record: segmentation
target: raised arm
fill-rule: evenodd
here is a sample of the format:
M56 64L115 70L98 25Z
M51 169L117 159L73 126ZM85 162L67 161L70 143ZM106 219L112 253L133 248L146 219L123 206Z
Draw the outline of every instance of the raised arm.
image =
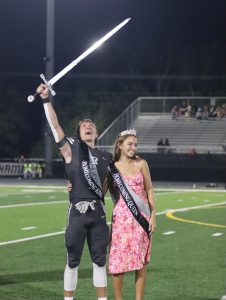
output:
M64 157L66 163L70 163L72 154L71 153L71 148L60 125L59 124L57 116L53 107L48 97L48 89L44 84L40 84L36 90L40 95L43 101L43 105L46 117L54 137L55 141L57 144L63 157Z
M141 169L143 174L144 180L144 187L147 194L148 200L151 210L151 215L150 224L153 232L156 226L156 217L155 200L154 193L152 183L148 165L146 161L142 159L141 164Z

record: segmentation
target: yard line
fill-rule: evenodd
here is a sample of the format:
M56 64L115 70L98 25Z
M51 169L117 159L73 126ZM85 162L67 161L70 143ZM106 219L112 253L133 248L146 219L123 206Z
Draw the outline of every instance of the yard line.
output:
M177 233L174 231L168 231L161 234L165 235L171 235Z
M164 212L160 212L162 213L160 214L169 212L173 213L176 212L180 212L196 209L210 207L217 206L221 205L226 204L226 201L221 202L208 204L206 204L200 205L188 207L176 209L171 209L165 210Z
M67 203L69 201L64 200L62 201L56 201L42 202L30 203L16 204L8 205L0 206L0 209L5 208L11 208L20 207L29 206L42 205L57 204Z
M217 190L199 189L192 189L194 188L188 189L166 189L168 190L164 189L159 188L155 189L154 190L155 196L162 196L176 194L180 194L186 192L192 193L195 192L211 192L216 193L214 192L226 193L226 190ZM196 199L196 197L191 197L193 198ZM161 191L165 191L166 192L161 192ZM222 196L224 196L223 194Z
M5 184L0 184L0 187L4 187L17 188L41 188L45 189L46 188L51 189L49 188L54 189L66 189L66 182L64 187L64 185L60 186L43 185L22 185L24 184L19 185Z
M1 206L0 204L0 209L3 208L8 208L28 206L43 205L56 204L69 203L69 201L67 200L60 200L62 201L57 201L41 202L35 202L27 203L15 204L5 205ZM109 197L105 197L106 200L112 199Z
M36 229L38 227L34 226L29 226L31 227L25 227L20 229L23 230L25 231L28 230Z
M65 231L61 231L59 232L58 232L47 234L25 238L16 240L8 241L0 243L0 246L4 246L5 245L17 243L33 240L47 237L52 236L54 236L64 234ZM171 209L165 210L161 212L156 213L156 215L161 215L165 214L170 211L171 212L181 211L185 211L198 208L201 208L215 206L219 205L226 204L226 202L221 202L219 203L209 204L197 206L183 208L177 209ZM106 223L109 225L112 223L110 222Z
M11 244L23 242L33 240L42 238L47 237L60 235L64 233L64 231L59 231L61 232L58 232L47 234L36 236L31 237L27 238L26 238L15 240L8 241L0 243L0 246Z
M224 234L220 232L218 232L213 234L210 236L217 237L222 236Z

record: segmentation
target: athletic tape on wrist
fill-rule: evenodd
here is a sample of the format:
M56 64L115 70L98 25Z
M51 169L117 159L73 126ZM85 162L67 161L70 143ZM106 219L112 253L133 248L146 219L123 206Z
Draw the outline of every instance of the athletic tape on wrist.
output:
M50 103L51 102L49 98L47 97L48 98L43 98L42 100L44 104L46 103Z

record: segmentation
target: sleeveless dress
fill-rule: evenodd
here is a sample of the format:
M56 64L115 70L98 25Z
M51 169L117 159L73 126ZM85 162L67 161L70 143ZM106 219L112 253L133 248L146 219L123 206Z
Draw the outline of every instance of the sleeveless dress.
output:
M110 247L109 260L109 273L112 274L122 273L142 269L144 265L148 263L150 259L151 242L148 238L147 234L134 217L128 208L126 204L121 195L115 206L113 210L112 221L112 230ZM121 175L125 181L144 202L148 202L146 193L144 189L144 182L143 175L141 171L132 176ZM148 217L142 213L145 217L148 221Z

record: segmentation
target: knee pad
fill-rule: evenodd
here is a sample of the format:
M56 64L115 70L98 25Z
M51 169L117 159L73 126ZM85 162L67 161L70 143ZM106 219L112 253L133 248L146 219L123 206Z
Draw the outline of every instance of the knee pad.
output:
M77 286L78 276L78 267L72 268L71 268L67 265L66 265L64 273L64 290L67 291L73 291L75 290Z
M106 287L107 285L107 280L106 265L102 267L100 267L94 263L93 264L93 283L95 287Z

